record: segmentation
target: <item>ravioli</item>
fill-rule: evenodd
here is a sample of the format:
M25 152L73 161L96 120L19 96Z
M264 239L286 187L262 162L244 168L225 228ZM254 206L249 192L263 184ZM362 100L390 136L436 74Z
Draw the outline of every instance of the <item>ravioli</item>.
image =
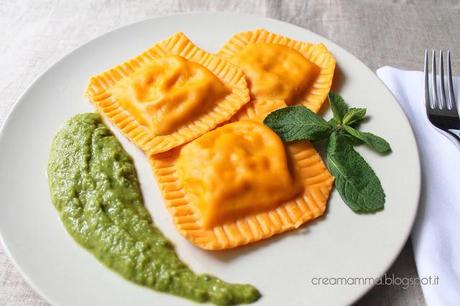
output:
M243 72L223 59L199 49L182 33L178 33L158 43L140 55L99 75L92 77L85 93L99 110L133 142L148 154L161 153L188 142L196 138L231 118L241 107L249 101L249 93Z
M301 142L284 145L276 133L259 122L250 120L241 120L220 127L179 148L149 158L174 222L180 233L193 243L201 248L214 250L231 248L268 238L276 234L297 228L306 222L320 216L324 213L333 182L333 178L326 169L319 155L309 143Z
M243 121L237 124L228 124L197 139L183 148L177 161L177 171L184 185L185 190L199 210L203 227L207 229L211 228L217 224L235 220L241 215L251 214L276 207L280 202L289 200L300 192L300 187L291 173L288 166L285 150L280 138L265 126L249 121Z
M297 41L260 29L252 31L237 33L226 43L218 53L219 56L228 60L243 69L246 75L251 95L251 101L238 114L238 118L244 118L263 119L268 113L279 108L277 101L284 101L286 105L294 105L301 104L316 112L320 110L331 87L336 61L323 44L314 44Z

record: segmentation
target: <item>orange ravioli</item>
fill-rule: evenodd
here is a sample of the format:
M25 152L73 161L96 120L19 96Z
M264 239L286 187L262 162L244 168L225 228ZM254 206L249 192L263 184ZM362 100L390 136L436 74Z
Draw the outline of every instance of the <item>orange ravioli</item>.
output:
M274 106L273 109L267 108L267 103L273 100L282 100L288 105L302 104L317 113L323 104L331 87L335 66L335 60L323 44L314 45L310 43L297 41L259 29L257 30L238 33L229 40L217 54L221 57L227 59L241 68L245 72L250 90L252 101L246 105L239 114L239 118L254 118L254 113L260 113L257 117L263 117L279 107Z
M284 100L270 99L259 99L257 100L253 100L249 103L244 106L236 115L232 117L231 121L248 120L248 119L257 121L262 122L268 114L278 109L283 108L288 106Z
M185 190L199 210L203 227L209 229L216 225L237 219L241 215L253 214L262 210L266 210L276 207L279 203L290 199L300 192L300 186L290 172L287 161L285 150L280 138L265 126L249 121L243 121L236 124L228 124L197 139L183 148L176 163L178 174L184 185Z
M129 139L149 154L161 153L188 142L196 138L231 118L241 107L249 101L249 93L243 72L238 68L221 59L198 48L182 33L178 33L158 43L140 55L91 79L87 89L86 94L102 113L108 117Z
M255 121L242 120L222 126L179 148L149 158L174 222L180 233L193 243L201 248L214 250L231 248L261 240L298 227L304 223L322 215L333 183L333 178L326 169L319 155L310 144L303 142L288 144L286 149L279 137L269 128Z
M129 111L138 122L150 129L154 136L161 136L173 133L183 125L204 114L214 107L216 103L225 98L231 91L214 74L202 66L178 56L166 56L155 60L138 69L130 76L119 81L114 87L109 90L114 98L119 102L122 107Z

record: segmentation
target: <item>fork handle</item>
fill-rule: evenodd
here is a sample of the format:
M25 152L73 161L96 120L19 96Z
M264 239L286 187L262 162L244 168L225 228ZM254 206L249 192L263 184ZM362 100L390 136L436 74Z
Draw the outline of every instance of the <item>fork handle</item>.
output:
M449 129L447 130L451 135L455 136L456 139L460 141L460 130L456 129Z

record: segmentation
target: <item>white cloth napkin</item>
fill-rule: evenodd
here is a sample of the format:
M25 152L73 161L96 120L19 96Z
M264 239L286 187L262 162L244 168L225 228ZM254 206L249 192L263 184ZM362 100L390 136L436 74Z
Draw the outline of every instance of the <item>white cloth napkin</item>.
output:
M410 122L415 134L420 154L422 170L422 190L420 207L415 225L412 234L412 240L417 268L420 278L439 277L438 285L433 284L421 285L427 304L431 306L460 305L460 146L454 138L450 140L430 124L425 113L424 98L424 77L422 72L414 71L405 71L389 67L383 67L377 70L377 74L393 93L403 109ZM457 103L460 99L460 79L456 78L455 84Z

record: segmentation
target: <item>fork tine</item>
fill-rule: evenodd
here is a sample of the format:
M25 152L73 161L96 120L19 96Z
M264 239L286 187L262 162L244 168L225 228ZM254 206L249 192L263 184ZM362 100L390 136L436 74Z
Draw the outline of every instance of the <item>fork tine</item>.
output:
M436 62L436 51L434 50L432 50L432 87L431 85L432 92L432 103L431 103L433 107L431 108L435 108L438 107L437 84Z
M447 52L447 59L448 79L448 85L449 99L450 109L457 111L457 107L456 102L455 95L453 87L452 67L451 58L451 53L449 49Z
M441 74L436 73L436 50L425 50L424 74L425 80L425 96L426 112L427 118L433 126L455 136L460 142L460 117L458 112L454 94L452 68L451 54L449 50L447 50L447 66L444 66L444 54L446 51L440 50L439 60L440 64L439 69ZM431 84L430 85L429 56L433 57L432 58ZM446 90L448 90L449 100L446 96ZM447 77L445 74L445 69L447 69ZM439 77L439 88L438 85L438 75ZM448 88L445 87L447 81ZM448 78L446 82L446 77Z
M425 49L425 57L424 66L425 86L425 101L426 107L427 109L432 108L430 109L434 108L431 101L429 87L429 70L428 66L429 64L428 51L429 50Z
M439 109L442 110L447 107L446 98L445 88L444 75L444 61L443 52L444 51L440 50L439 61L440 59L440 74L439 72L440 85L439 87L440 97L438 105Z

